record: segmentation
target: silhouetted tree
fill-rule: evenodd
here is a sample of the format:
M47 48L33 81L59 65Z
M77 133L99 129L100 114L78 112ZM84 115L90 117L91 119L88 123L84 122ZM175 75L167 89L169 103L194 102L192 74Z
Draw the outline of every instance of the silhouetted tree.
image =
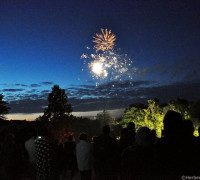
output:
M111 116L108 112L104 110L104 111L97 114L97 116L96 120L100 122L101 128L106 125L108 125L113 122L113 118Z
M3 96L4 95L0 94L0 118L1 120L5 120L6 118L6 113L7 115L10 108L8 107L7 106L8 102L7 104L4 100L3 102Z
M43 121L44 119L44 117L40 115L38 115L40 116L35 119L37 121Z
M69 116L72 111L72 109L71 104L68 104L68 98L66 94L64 89L61 89L58 85L54 85L52 89L52 92L49 94L48 99L49 103L48 107L44 110L44 114L41 119L48 120L64 119Z
M200 101L199 99L198 101L194 102L191 109L191 113L192 117L197 118L198 118L200 122Z
M92 134L90 132L91 127L90 129L90 119L86 118L78 117L73 117L73 120L71 121L72 131L78 134L81 132L84 132L88 134L88 135Z

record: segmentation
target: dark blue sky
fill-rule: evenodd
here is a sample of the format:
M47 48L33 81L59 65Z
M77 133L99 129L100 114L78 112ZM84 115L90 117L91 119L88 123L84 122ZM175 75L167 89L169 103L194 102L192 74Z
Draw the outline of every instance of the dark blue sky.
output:
M162 102L167 101L171 98L181 97L193 100L200 98L197 92L200 90L200 75L199 71L200 65L200 2L192 0L161 1L153 0L146 1L138 0L69 0L65 1L58 0L54 1L48 0L37 1L31 0L17 1L11 1L1 0L0 5L0 90L5 96L6 100L10 102L12 108L11 113L29 113L42 112L42 108L48 103L44 100L54 84L58 84L68 92L70 102L73 104L75 111L101 110L106 101L107 109L124 108L129 104L137 101L144 102L149 98L158 96ZM83 62L79 57L86 52L86 46L93 47L92 38L96 32L100 32L101 27L111 29L117 38L116 45L121 48L123 53L127 53L134 61L134 65L138 70L134 77L133 82L137 85L133 87L129 87L127 82L113 82L118 88L110 89L108 81L100 87L95 87L95 81L91 82L92 78L89 71L82 72ZM170 91L165 91L166 87ZM28 105L31 109L26 109ZM116 103L122 102L122 98L124 103Z

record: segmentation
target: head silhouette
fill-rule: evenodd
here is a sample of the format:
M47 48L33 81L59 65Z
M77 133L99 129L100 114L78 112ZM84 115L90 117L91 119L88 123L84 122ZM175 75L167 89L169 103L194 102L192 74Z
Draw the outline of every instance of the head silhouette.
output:
M144 146L145 147L151 145L153 142L152 133L151 135L151 130L149 128L145 127L142 127L137 131L135 139L136 145L140 146Z
M127 129L131 131L135 131L135 124L133 122L129 122L131 123L128 123Z
M70 134L68 137L68 141L73 141L73 136Z
M182 117L180 113L179 113L171 110L167 112L164 118L164 130L166 135L174 135L179 133L180 131L181 133L182 125Z
M87 138L87 134L85 133L81 133L79 137L79 140L85 140L86 142Z
M102 129L104 135L109 135L110 131L110 129L109 125L107 125L103 127L103 131Z

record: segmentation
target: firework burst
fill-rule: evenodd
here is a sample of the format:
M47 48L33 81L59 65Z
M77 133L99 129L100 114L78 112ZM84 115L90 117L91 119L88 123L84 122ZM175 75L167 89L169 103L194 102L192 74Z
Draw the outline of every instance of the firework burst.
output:
M96 43L96 45L94 46L97 51L101 50L103 51L112 50L115 43L114 43L116 39L114 34L111 33L111 30L108 31L106 28L104 32L104 29L101 29L101 33L99 35L97 32L95 37L92 37L95 39L92 41Z
M116 80L120 81L129 80L127 79L132 80L135 73L137 69L133 66L133 61L126 55L128 54L121 54L120 49L114 50L114 41L116 40L115 35L111 33L111 29L109 32L106 28L105 31L101 29L102 34L96 34L96 37L92 37L96 40L92 41L96 43L96 44L93 49L96 49L95 53L83 54L80 58L84 60L84 64L89 68L93 78L97 80L96 85L108 81L116 81ZM87 47L87 50L93 52L92 48ZM101 52L100 53L97 51L101 50Z
M99 53L87 55L85 54L82 55L81 58L84 59L84 64L88 65L88 68L89 66L93 78L98 80L100 84L100 82L104 82L107 80L111 81L116 80L123 81L121 80L128 79L133 79L133 74L135 73L136 69L137 68L133 67L133 62L126 54L122 54L118 53L117 52L112 50L113 51L107 51L100 54Z

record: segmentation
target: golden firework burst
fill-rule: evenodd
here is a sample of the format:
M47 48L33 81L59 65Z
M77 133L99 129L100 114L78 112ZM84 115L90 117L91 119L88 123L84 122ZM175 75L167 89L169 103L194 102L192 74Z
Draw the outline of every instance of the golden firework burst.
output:
M101 50L104 51L108 50L113 49L113 47L115 43L114 43L116 39L114 34L111 33L111 30L108 31L106 28L104 32L104 29L101 29L101 33L99 35L97 32L95 37L92 38L94 38L93 42L97 43L96 44L94 47L98 50L97 51Z

